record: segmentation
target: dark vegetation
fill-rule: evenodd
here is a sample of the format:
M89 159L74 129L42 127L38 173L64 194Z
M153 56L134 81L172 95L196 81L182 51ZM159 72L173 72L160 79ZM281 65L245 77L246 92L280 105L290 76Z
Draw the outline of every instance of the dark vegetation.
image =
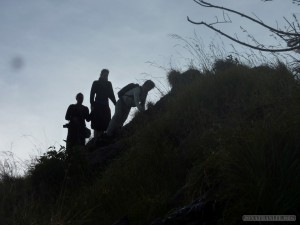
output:
M121 137L114 144L122 147L118 154L103 165L90 164L88 149L78 148L71 157L67 156L63 147L58 150L53 147L32 165L24 177L16 177L2 172L0 186L0 212L1 224L13 225L40 224L48 225L64 224L110 225L127 215L131 224L150 224L158 218L164 218L167 214L193 202L204 196L208 202L219 208L219 213L211 216L212 224L240 224L243 214L292 215L299 215L300 207L300 88L298 79L280 62L276 66L264 65L252 68L230 58L223 60L217 60L210 71L202 71L192 68L184 72L171 70L167 77L172 90L155 104L149 103L147 112L137 114L123 130ZM170 224L192 224L178 221ZM102 147L93 151L101 153Z

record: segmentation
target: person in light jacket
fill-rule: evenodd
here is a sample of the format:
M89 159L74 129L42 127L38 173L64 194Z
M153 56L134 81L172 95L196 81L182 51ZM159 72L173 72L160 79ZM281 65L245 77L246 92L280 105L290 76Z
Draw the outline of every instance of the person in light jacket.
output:
M149 91L153 89L155 86L154 82L150 80L146 80L142 86L138 86L128 91L122 96L119 99L116 104L114 116L112 118L108 126L106 133L107 136L110 137L113 135L118 128L122 127L128 116L131 109L131 107L137 107L140 112L146 111L145 110L145 104L147 96Z

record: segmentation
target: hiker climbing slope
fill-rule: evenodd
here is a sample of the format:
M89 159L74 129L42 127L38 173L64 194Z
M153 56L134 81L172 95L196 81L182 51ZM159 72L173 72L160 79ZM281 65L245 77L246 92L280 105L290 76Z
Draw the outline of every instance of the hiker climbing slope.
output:
M130 84L121 89L119 93L118 92L119 98L119 99L116 104L115 113L110 122L106 133L108 135L107 136L111 137L115 132L118 128L122 127L128 116L130 111L131 107L137 107L140 112L144 111L145 109L145 104L147 96L149 91L153 89L155 86L154 82L150 80L148 80L141 86L140 86L136 84Z
M94 129L94 137L98 137L99 136L106 130L111 119L111 113L109 105L109 99L114 103L112 104L116 105L116 101L111 82L108 81L109 70L105 69L104 68L101 72L99 80L93 82L92 87L90 92L91 114L91 128Z

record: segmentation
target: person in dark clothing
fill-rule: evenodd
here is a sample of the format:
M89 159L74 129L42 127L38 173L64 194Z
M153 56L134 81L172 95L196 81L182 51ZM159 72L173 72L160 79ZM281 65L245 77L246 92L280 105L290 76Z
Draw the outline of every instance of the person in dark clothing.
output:
M73 146L78 145L85 145L85 137L86 125L85 121L90 121L89 116L89 110L87 106L82 105L84 97L82 93L78 93L76 96L77 103L76 104L72 104L68 107L65 118L65 119L70 121L69 122L66 126L68 128L67 143L67 150L70 150Z
M106 130L111 119L111 113L109 105L109 99L114 103L112 104L116 105L116 101L111 82L108 81L108 78L109 72L107 69L103 69L101 72L99 80L94 81L90 92L91 115L91 127L94 131L94 137L96 138L98 137Z

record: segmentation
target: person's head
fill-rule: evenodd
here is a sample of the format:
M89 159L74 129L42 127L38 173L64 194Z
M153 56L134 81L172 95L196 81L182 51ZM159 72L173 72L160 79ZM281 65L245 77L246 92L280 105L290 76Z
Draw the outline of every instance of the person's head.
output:
M100 74L100 78L106 80L108 80L109 70L107 69L103 69Z
M142 86L144 90L148 92L148 91L152 90L155 86L154 82L151 80L147 80L147 82L146 80Z
M83 102L84 97L82 93L78 93L76 96L77 103L81 105Z

